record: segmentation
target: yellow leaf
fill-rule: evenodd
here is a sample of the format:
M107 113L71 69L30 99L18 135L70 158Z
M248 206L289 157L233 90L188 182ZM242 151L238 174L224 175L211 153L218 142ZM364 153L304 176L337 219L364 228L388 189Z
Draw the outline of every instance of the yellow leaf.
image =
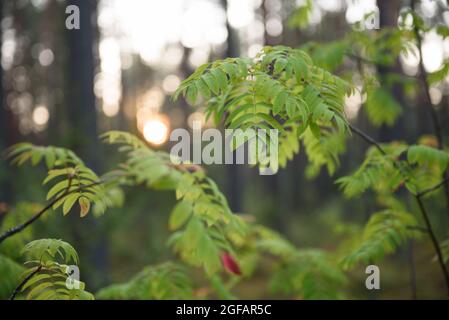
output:
M78 202L81 210L80 211L80 215L81 217L85 217L88 213L90 210L91 205L90 201L86 198L85 197L81 197Z

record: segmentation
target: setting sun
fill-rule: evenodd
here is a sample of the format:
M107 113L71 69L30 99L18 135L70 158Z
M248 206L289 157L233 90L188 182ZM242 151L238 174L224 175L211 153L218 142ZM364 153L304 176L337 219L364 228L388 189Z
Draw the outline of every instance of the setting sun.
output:
M146 122L143 129L143 134L145 139L150 143L156 145L162 145L167 141L169 133L169 127L166 121L161 118L157 119L151 119Z

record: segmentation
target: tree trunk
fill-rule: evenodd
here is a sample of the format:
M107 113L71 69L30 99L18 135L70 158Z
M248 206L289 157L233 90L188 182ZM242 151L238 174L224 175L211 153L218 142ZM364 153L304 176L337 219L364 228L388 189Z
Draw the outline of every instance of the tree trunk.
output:
M94 57L93 53L94 39L94 28L93 23L96 3L92 0L70 0L67 5L75 5L79 7L80 11L80 30L67 30L68 50L68 91L67 100L68 106L70 147L76 151L89 165L97 170L98 164L95 157L98 153L97 130L97 122L96 101L94 93Z
M241 212L243 208L242 207L242 194L243 190L242 185L242 173L239 165L234 163L235 164L227 165L228 177L227 192L230 205L231 209L235 212ZM229 23L227 19L226 25L228 33L227 46L226 57L238 57L240 53L239 42L238 36L236 32ZM226 13L227 11L228 4L227 0L223 0L222 3ZM236 158L234 153L234 162Z
M6 131L7 126L6 119L6 110L4 105L3 86L3 69L0 65L0 152L3 152L7 146L6 141L7 129ZM6 175L7 171L5 161L0 161L0 202L6 202L7 187L6 183L7 183ZM3 19L3 2L0 2L0 21L4 20ZM2 48L2 41L3 35L0 28L0 48ZM2 50L0 50L0 63L2 60Z
M97 2L93 0L69 0L67 4L78 6L80 13L80 30L66 30L68 50L67 55L68 74L66 86L68 111L68 146L78 154L93 171L99 172L101 163L100 158L100 145L98 141L96 100L94 92L94 73L95 67L94 50L96 42L95 37L96 10ZM107 280L108 259L107 240L99 222L95 218L89 217L84 222L73 213L72 218L74 236L77 240L79 246L86 249L93 262L93 269L97 272L89 272L86 276L94 288L102 286Z
M401 1L397 0L384 1L378 1L379 11L379 19L380 29L389 28L397 28L397 24L401 6ZM401 135L405 134L408 136L407 128L411 122L408 118L409 113L404 110L403 115L393 127L384 126L379 132L379 140L384 141L400 139ZM402 72L399 60L397 60L393 66L389 67L380 66L378 70L380 77L381 85L388 82L386 79L389 74L399 74ZM407 104L404 99L403 86L399 83L395 83L390 89L392 95L403 107ZM412 129L410 133L411 134L417 130ZM406 127L405 123L409 124Z
M6 106L6 96L3 81L4 74L3 69L0 65L0 154L9 146L10 146L12 142L11 140L12 136L10 133L12 122L12 115L10 111ZM8 203L11 199L11 187L7 162L2 159L0 162L0 204L3 202ZM0 2L0 21L2 21L5 10L4 2ZM3 35L0 27L0 62L2 59L2 43ZM1 220L1 214L0 217Z

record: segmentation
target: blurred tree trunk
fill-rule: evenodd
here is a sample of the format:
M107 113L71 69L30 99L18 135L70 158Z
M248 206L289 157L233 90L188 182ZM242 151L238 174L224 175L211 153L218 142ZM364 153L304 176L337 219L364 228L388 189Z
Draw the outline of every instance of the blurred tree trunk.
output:
M0 152L3 152L7 146L7 120L6 110L4 102L3 75L3 68L0 64ZM0 202L6 202L8 197L7 196L8 190L7 181L7 170L5 161L1 160L0 163ZM3 36L2 29L0 26L0 63L2 60L2 42ZM0 2L0 23L3 19L3 2ZM0 222L1 220L1 214L0 216Z
M180 70L182 75L184 79L188 77L194 70L192 70L192 68L189 64L188 59L192 51L190 48L183 47L183 57L180 66ZM184 98L183 97L180 101L179 109L182 115L183 121L182 125L183 127L187 127L188 125L187 120L189 115L193 108L188 104Z
M14 119L11 110L7 108L6 101L6 90L4 84L4 71L2 66L0 64L0 157L3 157L3 153L6 148L14 143L15 134L13 134L14 126ZM8 203L11 199L12 196L11 191L11 185L9 177L10 175L9 168L6 161L4 159L0 159L0 203L4 202ZM6 6L2 0L0 3L0 22L2 21L6 11ZM3 36L2 29L0 26L0 63L2 60L2 42Z
M235 212L241 212L243 208L242 207L242 193L244 189L242 185L242 173L240 168L238 164L235 164L235 154L234 156L234 164L227 165L228 177L227 194L231 208ZM240 53L240 47L238 35L236 31L232 27L229 23L229 19L226 19L226 26L228 33L227 46L226 57L238 57ZM222 0L222 4L224 9L227 17L228 0Z
M401 7L401 3L404 1L398 0L379 0L381 1L377 1L380 13L379 20L380 24L380 28L385 27L397 27L397 25L399 14Z
M421 121L417 119L427 116L420 112L425 108L415 108L417 112L406 112L409 107L404 95L403 87L401 83L394 83L391 89L391 93L396 100L400 103L403 109L403 114L393 127L380 130L380 141L386 141L400 139L415 141L420 132L417 127ZM381 0L378 4L380 12L379 20L380 24L380 28L397 28L398 19L400 12L402 1L398 0L383 1ZM414 252L411 240L407 248L404 252L409 266L409 276L412 299L416 299L416 269L414 259ZM392 67L379 67L378 70L380 74L381 84L385 83L388 74L402 74L402 69L399 58ZM372 291L373 298L378 298L374 291Z
M275 175L264 177L264 181L273 198L275 213L273 220L274 225L277 231L286 233L290 214L293 209L293 200L298 191L295 187L294 183L297 167L297 161L291 161L286 168L279 168L279 171ZM264 0L260 8L264 27L264 46L274 46L279 44L280 37L272 37L268 32L266 27L270 14L272 14L269 9L269 1ZM296 42L293 46L297 46Z
M69 147L79 154L89 167L99 173L101 162L99 158L101 154L98 140L96 100L94 92L94 80L95 60L94 55L96 28L96 17L97 1L91 0L69 0L66 5L77 5L80 11L80 30L66 30L68 50L67 54L68 74L66 86L68 111L68 129ZM73 213L72 218L74 235L80 247L89 252L93 266L86 275L95 289L101 286L107 281L108 262L107 257L107 241L98 221L90 216L86 221L82 221Z
M398 19L401 7L401 0L390 0L388 1L378 1L379 11L379 17L380 29L391 28L397 28ZM394 140L403 138L404 132L408 139L410 133L412 135L415 130L407 130L412 126L408 125L413 122L409 119L410 113L404 110L402 117L396 123L393 127L384 126L379 132L379 140L384 141ZM399 59L397 59L394 65L386 67L382 66L378 67L378 71L380 76L380 80L382 86L389 82L388 77L394 74L402 74L402 68ZM407 107L404 97L403 87L402 84L396 81L391 87L390 91L393 97L405 108Z
M268 3L270 1L264 0L263 1L260 8L262 17L263 18L264 28L264 45L269 46L274 46L279 43L279 38L273 37L269 34L266 27L270 12L269 11L268 6L269 8Z
M45 14L45 19L49 21L47 33L51 34L52 39L51 44L56 57L51 69L47 75L48 86L54 90L52 100L53 104L50 110L51 115L47 131L47 144L67 146L69 141L65 141L65 137L67 122L67 108L65 106L68 99L61 94L66 89L68 84L64 83L65 69L68 62L66 55L65 30L60 27L65 25L65 6L57 1L51 1ZM58 19L56 23L50 19ZM49 92L49 95L53 94Z
M98 165L96 158L98 154L96 99L94 93L94 71L95 67L93 50L95 29L93 25L96 7L96 1L90 0L69 0L67 5L75 5L79 7L80 11L80 30L67 30L68 50L68 87L67 96L69 123L70 147L76 151L92 168L97 169Z

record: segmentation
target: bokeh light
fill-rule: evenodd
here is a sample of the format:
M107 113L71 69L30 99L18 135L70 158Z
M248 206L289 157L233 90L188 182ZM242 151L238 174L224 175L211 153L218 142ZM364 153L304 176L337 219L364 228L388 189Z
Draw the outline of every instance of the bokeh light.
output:
M424 66L427 72L434 72L438 70L442 67L444 59L443 42L442 37L438 35L434 32L430 33L427 33L424 37L422 45L423 60Z
M143 135L146 141L154 145L158 146L164 144L168 140L169 132L169 125L167 117L161 115L157 115L147 121L146 122L143 128Z
M181 82L180 78L178 76L174 75L168 75L168 76L164 78L163 83L162 85L165 92L169 93L173 93L178 87Z
M32 118L33 118L34 123L39 126L43 126L47 124L49 120L50 115L48 110L46 106L45 106L39 105L41 106L38 106L34 109Z
M47 67L51 65L53 63L54 59L54 55L52 50L47 48L41 51L38 58L39 62L42 66Z

